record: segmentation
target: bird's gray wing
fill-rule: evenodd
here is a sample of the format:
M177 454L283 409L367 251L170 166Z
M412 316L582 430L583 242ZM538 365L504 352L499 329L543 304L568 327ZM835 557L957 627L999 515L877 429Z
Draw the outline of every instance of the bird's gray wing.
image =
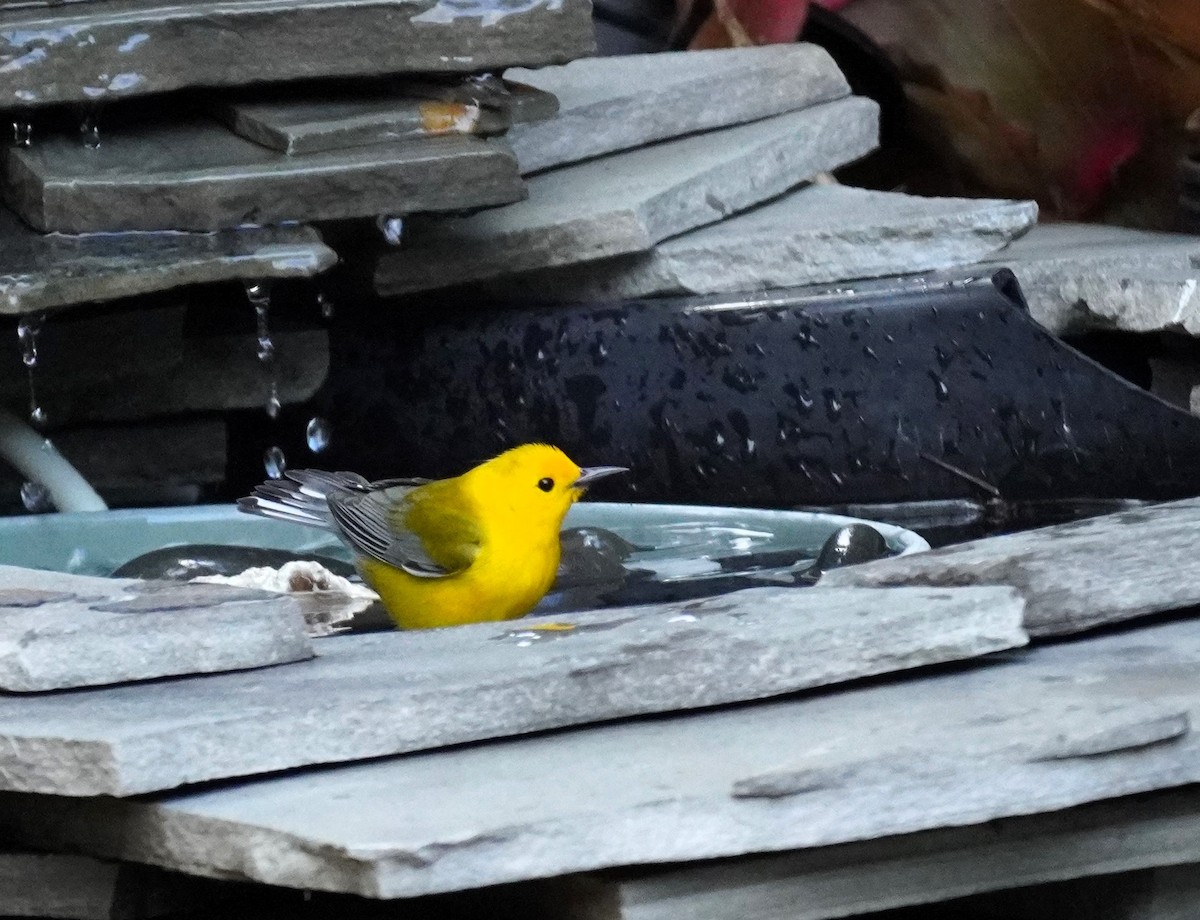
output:
M396 519L403 515L395 513L415 488L429 481L424 479L391 479L368 483L355 483L331 492L328 497L330 513L342 533L354 549L362 554L420 577L443 577L453 573L431 559L418 535L395 524Z

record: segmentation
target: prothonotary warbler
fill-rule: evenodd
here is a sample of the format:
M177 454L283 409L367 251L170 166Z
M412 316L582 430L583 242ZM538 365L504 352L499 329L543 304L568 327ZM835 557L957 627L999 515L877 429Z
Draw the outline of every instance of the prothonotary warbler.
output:
M352 472L287 471L287 479L266 481L238 503L242 511L330 530L340 535L353 550L362 578L377 591L394 622L404 629L429 628L518 618L532 610L552 586L560 560L560 529L568 509L594 481L626 469L621 467L580 468L555 446L529 443L509 450L457 477L438 480L394 479L370 482Z

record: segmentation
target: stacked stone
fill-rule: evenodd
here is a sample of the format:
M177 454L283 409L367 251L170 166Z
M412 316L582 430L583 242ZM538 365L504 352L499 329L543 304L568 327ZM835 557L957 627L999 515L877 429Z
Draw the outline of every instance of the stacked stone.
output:
M107 496L119 502L197 500L203 486L222 481L227 463L226 411L263 407L274 418L281 406L306 400L319 388L328 368L328 337L316 314L280 333L269 322L271 282L320 276L339 260L311 224L322 221L479 209L517 201L527 194L512 151L497 136L515 122L546 117L557 109L553 96L485 75L516 65L558 64L592 51L590 5L584 0L373 0L170 4L156 0L101 0L60 4L4 4L0 9L0 107L10 115L13 136L0 169L0 315L16 316L20 332L0 349L0 403L32 418ZM211 322L212 306L249 298L242 324ZM0 472L0 505L11 505L21 481ZM84 315L69 308L103 303Z
M693 916L825 920L1039 884L1130 872L1096 910L1066 912L1081 919L1161 920L1194 915L1200 880L1200 743L1192 728L1200 711L1195 671L1200 658L1200 559L1194 551L1200 501L1191 500L838 569L812 589L757 587L717 597L420 632L349 634L306 641L295 598L224 586L98 579L0 566L0 824L8 850L0 856L0 913L7 916L137 920L154 916L347 918L492 916L658 920Z

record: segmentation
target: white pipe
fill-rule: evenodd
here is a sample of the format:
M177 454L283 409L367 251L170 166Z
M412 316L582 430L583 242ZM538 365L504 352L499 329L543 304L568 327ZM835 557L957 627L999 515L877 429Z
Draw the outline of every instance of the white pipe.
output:
M106 503L72 465L62 456L54 445L7 410L0 408L0 458L7 461L28 480L40 484L46 488L55 507L61 512L92 511L107 511Z

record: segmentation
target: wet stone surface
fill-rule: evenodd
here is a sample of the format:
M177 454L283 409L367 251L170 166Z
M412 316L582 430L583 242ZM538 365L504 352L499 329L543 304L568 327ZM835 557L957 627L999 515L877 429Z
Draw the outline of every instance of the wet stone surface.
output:
M514 202L525 195L513 155L499 144L468 136L419 137L384 145L291 156L262 147L205 118L170 124L159 123L110 132L97 150L86 148L76 137L54 136L28 148L16 147L5 150L5 176L10 206L35 229L73 232L169 229L203 231L235 228L242 225L373 216L377 214L465 209Z
M529 199L518 204L465 218L412 221L405 248L381 256L375 272L375 287L384 296L432 289L534 269L581 262L648 249L657 241L716 221L782 193L816 175L864 156L877 144L878 107L865 98L849 98L749 124L605 157L539 175L529 181Z
M525 174L686 134L748 122L844 97L851 91L838 67L824 50L812 45L796 44L747 48L663 53L582 59L562 67L510 70L506 76L558 96L560 105L557 117L534 124L516 124L507 137Z
M262 82L338 76L365 76L404 72L474 72L519 65L560 63L591 53L594 45L588 0L349 0L333 4L317 0L301 0L275 5L246 0L168 5L158 0L105 0L0 9L0 65L5 75L0 105L7 109L66 102L92 103L194 86L236 86Z
M134 296L189 285L232 280L312 277L332 267L338 258L313 229L304 226L242 229L213 233L183 233L177 232L73 235L35 232L4 208L0 211L0 313L24 313Z
M312 656L300 612L287 597L237 589L84 577L0 565L0 690L23 692L105 685L167 676L244 669L301 660Z
M651 251L500 279L484 287L490 295L545 301L600 301L668 294L740 292L867 278L968 265L990 256L1036 223L1037 209L1032 202L919 197L832 185L813 185L791 192L780 199L655 245Z
M1011 590L830 591L819 588L759 588L703 600L571 614L559 613L447 629L340 636L318 640L316 661L294 667L0 702L0 788L72 795L130 795L215 779L376 757L618 718L751 700L1022 646L1021 605ZM176 591L141 595L136 604L168 604ZM128 622L144 622L151 613L125 615Z
M983 827L989 840L998 839L994 819L1059 813L1073 806L1194 783L1200 778L1200 739L1192 727L1200 710L1200 621L1185 620L1066 643L1049 644L984 662L750 706L616 723L208 788L141 799L0 796L0 824L26 845L65 847L274 884L396 898L631 864L671 863L788 849L833 859L836 845L940 829ZM551 648L569 648L569 638L552 640Z
M1200 605L1200 556L1196 552L1196 534L1200 524L1200 500L1184 500L951 546L907 557L879 561L831 573L822 582L828 585L871 587L927 585L1010 585L1026 599L1025 625L1032 636L1065 635L1146 616Z

